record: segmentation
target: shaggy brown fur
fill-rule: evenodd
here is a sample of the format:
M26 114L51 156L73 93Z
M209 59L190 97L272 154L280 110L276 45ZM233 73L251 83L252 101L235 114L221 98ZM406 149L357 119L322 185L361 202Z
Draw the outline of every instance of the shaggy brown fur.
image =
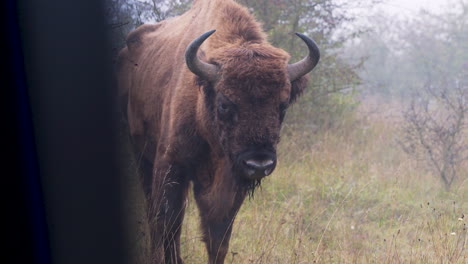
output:
M144 188L149 205L148 212L151 227L152 263L182 263L180 256L180 230L184 215L185 202L190 182L193 182L195 198L200 211L201 223L210 263L224 263L234 219L246 195L260 183L260 179L249 179L238 169L243 161L238 157L248 153L266 152L275 155L281 123L287 106L299 96L306 85L307 78L303 77L291 83L286 68L289 58L287 53L270 45L260 26L245 8L230 0L195 0L191 9L181 16L163 21L155 25L142 25L128 35L126 47L120 53L118 62L120 91L126 103L126 111L131 135L137 155L142 157L141 168ZM201 79L188 70L184 60L184 52L189 43L203 33L212 29L218 30L200 47L200 58L220 67L220 79L214 83Z

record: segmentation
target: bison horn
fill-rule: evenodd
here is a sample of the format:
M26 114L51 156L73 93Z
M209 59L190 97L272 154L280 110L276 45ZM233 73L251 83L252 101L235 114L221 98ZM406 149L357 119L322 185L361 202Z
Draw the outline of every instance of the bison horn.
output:
M302 39L307 45L309 50L309 54L304 58L300 61L293 64L288 65L288 70L290 82L298 79L312 70L316 66L319 61L320 57L320 52L318 47L316 43L310 38L300 33L295 34Z
M197 53L198 49L207 38L213 34L217 30L212 30L205 33L198 37L189 44L185 52L185 57L186 63L191 72L201 77L210 81L216 81L218 76L218 67L212 64L204 62L198 58Z

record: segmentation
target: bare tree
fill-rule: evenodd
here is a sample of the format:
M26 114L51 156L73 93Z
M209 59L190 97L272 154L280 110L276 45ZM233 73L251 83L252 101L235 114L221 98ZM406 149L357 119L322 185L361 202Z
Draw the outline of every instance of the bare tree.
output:
M422 92L412 98L410 105L404 113L404 117L406 122L403 128L403 136L400 142L404 151L412 156L425 162L440 178L445 186L449 190L453 182L460 176L461 164L468 159L468 143L466 139L467 134L468 98L468 64L466 64L464 74L454 80L446 81L438 85L431 84L427 84Z

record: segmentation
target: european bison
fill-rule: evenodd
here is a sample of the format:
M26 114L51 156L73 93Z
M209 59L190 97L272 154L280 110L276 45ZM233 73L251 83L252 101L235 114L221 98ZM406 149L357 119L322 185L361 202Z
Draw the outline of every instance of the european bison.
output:
M276 165L276 146L279 140L280 127L288 106L296 100L306 86L307 80L305 75L315 67L319 59L319 51L313 40L301 34L296 34L308 45L309 55L299 62L288 65L289 54L270 45L260 25L245 8L231 0L195 0L191 9L181 16L169 19L153 25L142 25L128 35L127 45L118 56L119 85L125 99L126 111L131 137L137 154L141 159L142 181L148 204L148 217L151 231L152 263L182 263L180 256L180 235L188 189L192 181L196 203L200 211L201 225L210 263L223 263L227 252L234 219L247 194L252 193L263 177L272 173Z

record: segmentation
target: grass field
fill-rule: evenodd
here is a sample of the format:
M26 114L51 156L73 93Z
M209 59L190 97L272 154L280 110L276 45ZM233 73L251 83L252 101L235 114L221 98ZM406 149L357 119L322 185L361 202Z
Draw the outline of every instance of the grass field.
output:
M465 163L461 174L463 178L454 183L450 191L446 191L439 179L418 162L409 158L399 147L396 142L401 119L398 114L398 105L375 104L383 111L374 112L371 103L362 104L354 120L333 131L313 133L304 129L297 130L287 126L283 130L279 151L279 163L275 172L263 181L261 189L257 190L254 198L245 202L236 219L226 263L439 263L468 263L467 236L468 209L468 171ZM143 263L147 252L147 228L144 215L144 201L133 169L129 169L129 178L124 182L130 189L126 211L129 218L129 252L134 263ZM198 214L195 203L190 196L182 233L182 256L186 263L206 263L207 257L199 232Z

